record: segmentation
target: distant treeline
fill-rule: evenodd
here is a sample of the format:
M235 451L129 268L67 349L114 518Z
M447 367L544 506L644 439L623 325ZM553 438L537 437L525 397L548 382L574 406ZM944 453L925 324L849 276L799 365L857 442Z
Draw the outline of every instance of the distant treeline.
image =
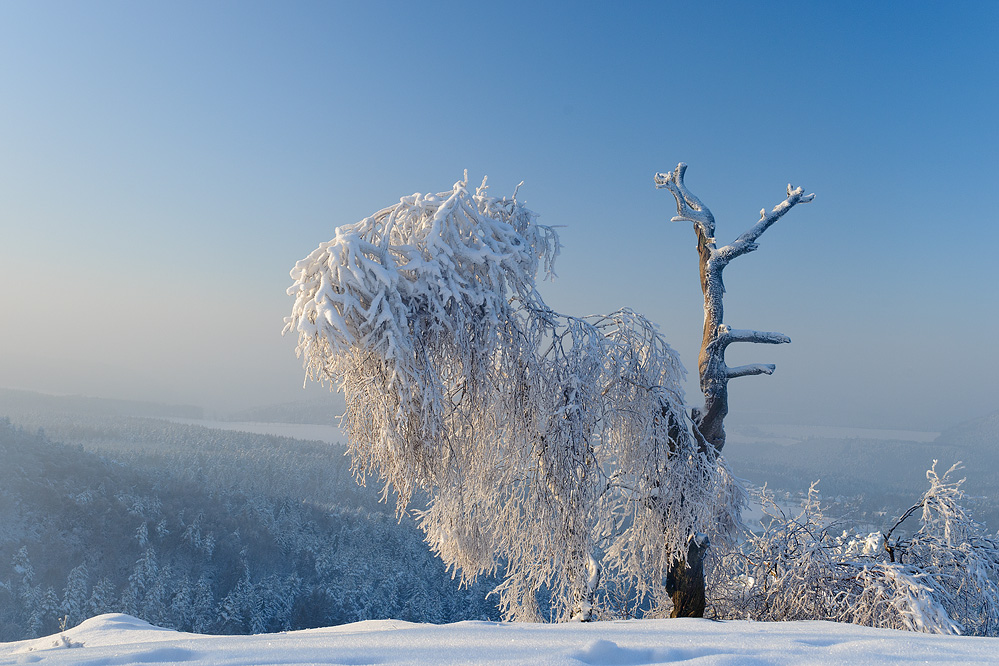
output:
M821 480L820 488L825 498L839 497L837 511L850 509L852 521L868 521L874 528L889 527L896 517L920 497L926 485L926 471L936 459L942 471L960 461L964 468L956 476L968 478L963 488L968 495L965 503L981 521L994 530L999 524L999 435L996 431L999 415L992 415L948 429L934 442L908 442L888 440L812 438L789 445L774 443L731 444L725 448L725 456L735 474L755 484L792 492L801 492L812 481Z
M21 390L0 388L0 413L11 416L18 414L47 415L57 413L62 414L114 416L137 416L167 418L182 418L199 419L204 417L203 409L192 405L173 405L139 401L98 398L75 395L56 396Z
M6 418L0 419L0 633L0 642L49 634L103 612L126 612L166 628L209 633L251 633L314 627L378 618L439 622L500 617L487 593L496 582L488 579L462 590L428 549L411 518L398 523L374 490L356 486L341 449L321 443L200 428L141 418L50 416L44 433L21 428Z

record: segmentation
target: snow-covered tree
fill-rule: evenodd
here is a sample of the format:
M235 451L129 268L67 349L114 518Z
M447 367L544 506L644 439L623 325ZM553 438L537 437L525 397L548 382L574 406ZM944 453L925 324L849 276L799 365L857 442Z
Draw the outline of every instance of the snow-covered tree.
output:
M69 572L63 594L60 611L66 619L66 625L72 628L87 618L87 603L90 596L89 573L85 564L81 564Z
M26 547L22 545L12 559L12 570L16 577L11 586L14 598L21 608L23 617L19 618L23 623L28 634L33 637L41 635L44 619L42 605L44 593L41 587L35 580L35 572Z
M501 571L500 604L507 618L540 619L539 591L548 591L553 616L588 618L600 613L597 583L611 581L614 589L632 589L638 606L665 602L665 573L686 557L690 535L731 527L739 498L715 448L697 443L686 415L681 387L684 367L653 324L630 309L592 318L561 315L547 307L535 287L538 270L550 273L559 248L557 234L515 198L489 197L485 184L469 192L467 176L448 193L411 195L355 224L338 227L335 238L321 245L292 270L294 306L284 331L298 333L298 352L310 377L344 390L347 408L341 420L358 479L374 473L396 492L399 512L420 492L430 499L419 520L432 549L467 582L485 572Z
M930 487L923 496L883 537L884 547L892 563L916 568L924 576L933 581L932 589L939 602L963 634L999 636L999 541L996 536L987 534L984 525L976 521L964 507L963 479L956 480L952 477L959 465L954 465L942 475L937 474L935 464L926 472ZM920 527L911 537L892 540L892 534L907 517L921 508Z

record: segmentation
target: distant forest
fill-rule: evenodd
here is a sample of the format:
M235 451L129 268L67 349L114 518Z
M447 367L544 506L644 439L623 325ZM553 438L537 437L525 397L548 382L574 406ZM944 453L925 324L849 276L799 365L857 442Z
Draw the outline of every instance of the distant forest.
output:
M133 416L74 414L21 417L27 428L0 417L0 635L0 642L51 634L102 612L125 612L161 626L200 633L253 633L298 629L380 618L439 623L470 619L500 619L492 599L485 598L497 581L488 579L462 590L427 547L410 516L399 522L375 489L356 485L341 447L322 443L210 429Z
M324 626L380 618L439 623L471 619L499 619L494 597L486 596L499 580L487 578L463 590L428 549L412 515L397 521L393 502L380 502L381 484L357 485L341 445L185 425L164 419L200 417L196 408L73 397L55 397L0 389L0 642L47 635L103 612L125 612L166 628L205 633L254 633ZM936 457L944 468L960 459L965 462L969 508L994 531L999 522L999 412L950 428L934 443L813 438L788 446L777 443L732 444L725 450L735 475L780 492L789 504L816 479L834 517L849 512L851 521L885 528L925 491L925 471ZM233 419L323 423L324 404L313 401L238 414Z

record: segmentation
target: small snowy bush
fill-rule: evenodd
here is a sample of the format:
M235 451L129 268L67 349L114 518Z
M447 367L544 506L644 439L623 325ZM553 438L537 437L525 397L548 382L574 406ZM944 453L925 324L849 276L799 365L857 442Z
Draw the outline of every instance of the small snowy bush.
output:
M760 533L749 533L737 548L729 550L713 562L710 591L714 613L720 617L777 621L807 619L842 621L871 626L947 634L996 635L999 627L999 551L995 538L986 536L959 503L962 498L961 482L950 479L955 467L939 477L934 466L926 473L930 486L919 502L885 533L853 534L826 520L815 484L811 487L800 514L789 517L764 489L762 497L765 516ZM908 538L891 541L892 532L918 508L923 508L919 529Z

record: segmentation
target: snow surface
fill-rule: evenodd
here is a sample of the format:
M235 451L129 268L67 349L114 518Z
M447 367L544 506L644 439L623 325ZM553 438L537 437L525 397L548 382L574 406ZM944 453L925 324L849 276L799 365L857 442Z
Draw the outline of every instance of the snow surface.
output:
M250 636L207 636L162 629L127 615L109 614L94 617L56 636L0 644L0 665L29 663L107 666L126 664L180 663L198 665L395 664L433 665L522 664L559 666L668 664L681 662L693 666L722 665L867 665L924 663L943 664L999 664L999 639L930 635L821 622L758 623L747 621L718 622L698 619L653 620L552 624L465 622L448 625L416 624L391 620L367 621L336 627Z

